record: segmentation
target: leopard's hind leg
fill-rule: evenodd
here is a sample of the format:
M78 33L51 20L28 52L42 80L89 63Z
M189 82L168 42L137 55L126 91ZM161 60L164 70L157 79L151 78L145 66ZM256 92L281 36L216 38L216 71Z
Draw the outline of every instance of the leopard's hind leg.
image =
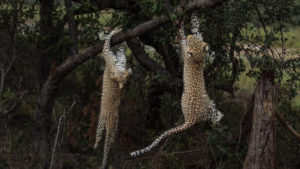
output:
M105 169L107 164L108 159L108 155L109 155L111 149L114 142L117 131L119 117L116 117L112 115L109 116L107 120L108 120L106 126L106 132L104 146L103 156L102 163L100 168L103 169Z

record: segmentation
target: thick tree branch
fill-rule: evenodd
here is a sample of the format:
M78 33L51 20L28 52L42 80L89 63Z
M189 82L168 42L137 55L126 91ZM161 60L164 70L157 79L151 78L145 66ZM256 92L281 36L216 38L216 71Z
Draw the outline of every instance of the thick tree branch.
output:
M183 83L182 79L181 79L169 74L170 73L155 61L150 58L144 50L144 48L142 47L137 39L130 39L126 41L129 47L138 61L142 66L148 70L161 75L165 76L166 80L164 84L162 85L166 88L172 90L176 89L181 88L183 87Z
M151 59L145 51L143 47L141 46L139 41L136 39L133 38L126 41L129 47L140 64L145 68L150 71L154 72L158 74L162 74L166 76L166 77L170 77L170 74L160 65L155 61Z
M284 126L285 127L297 138L300 143L300 135L295 129L294 130L292 126L287 123L287 121L285 121L281 113L277 111L275 111L276 116L278 119Z
M54 72L50 75L48 80L54 81L55 83L59 83L66 75L79 65L96 55L102 51L104 42L102 41L97 44L93 46L82 51L82 52L72 56L68 58L56 68Z
M85 61L93 57L102 51L103 47L103 43L102 41L91 47L86 49L78 54L75 55L69 58L59 66L58 67L57 66L55 79L60 80L76 67L81 64ZM162 24L167 22L170 19L166 16L159 16L161 17L154 18L150 20L140 24L134 28L125 32L121 32L113 36L112 39L111 45L113 46L117 44L121 43L127 39L140 36L141 35L152 29L157 27ZM193 10L197 8L210 8L214 7L227 0L204 0L200 2L196 1L197 3L193 2L187 5L187 11L189 11ZM183 11L182 7L179 4L173 11L177 14Z
M141 41L146 44L155 48L155 49L163 58L165 63L166 69L169 73L173 75L177 73L178 72L176 68L179 61L179 58L177 52L174 50L170 52L169 51L173 49L172 45L171 45L168 43L163 43L154 41L152 37L151 37L149 33L148 33L143 36L140 37Z
M196 9L212 8L213 8L221 4L225 1L228 1L226 0L195 0L193 1L186 6L187 11L190 11Z

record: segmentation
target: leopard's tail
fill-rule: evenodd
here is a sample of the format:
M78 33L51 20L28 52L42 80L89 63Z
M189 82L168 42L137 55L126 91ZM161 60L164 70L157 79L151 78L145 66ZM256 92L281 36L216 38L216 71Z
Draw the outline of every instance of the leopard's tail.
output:
M189 123L186 122L178 126L173 128L166 131L153 141L152 144L151 144L143 149L136 151L135 151L129 154L132 156L132 157L140 155L150 151L151 150L159 144L162 140L171 135L174 134L181 132L191 127L192 125L193 124Z
M94 145L94 149L96 149L98 147L99 143L101 140L102 136L105 126L105 120L102 118L105 118L100 116L102 115L101 113L98 121L98 124L96 132L96 140Z
M103 47L103 52L105 57L106 63L108 60L106 59L113 59L108 57L114 57L114 56L111 49L111 44L110 46L112 36L121 31L121 28L116 27L116 28L109 33L105 39L105 41ZM117 58L112 58L115 59Z

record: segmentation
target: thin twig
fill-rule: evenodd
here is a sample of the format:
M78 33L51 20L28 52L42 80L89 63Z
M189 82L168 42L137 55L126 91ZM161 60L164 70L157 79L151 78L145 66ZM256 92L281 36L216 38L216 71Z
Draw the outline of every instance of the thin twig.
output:
M63 127L63 126L65 119L66 114L65 107L63 112L64 113L60 116L58 124L57 131L55 139L55 143L54 144L51 158L50 165L49 169L52 169L53 166L55 161L55 157L56 149L58 142L58 138L60 134L61 126ZM66 113L68 113L72 110L76 103L76 99L75 102L74 100L68 112ZM59 143L61 146L63 139L63 135L60 137L62 137L61 142Z
M53 151L52 153L50 165L49 169L53 169L52 168L54 164L54 160L57 144L59 135L62 122L63 117L64 119L65 113L65 108L63 114L64 115L61 115L59 119L57 133L56 132L55 142L53 147Z
M73 109L76 104L76 100L74 100L69 110L65 115L65 120L68 115ZM66 125L63 124L62 132L62 136L64 135L64 126ZM63 139L64 137L61 138L61 139L59 147L59 149L62 143L63 143ZM66 122L64 121L63 121L64 123Z
M12 104L5 110L1 110L0 108L0 117L3 116L7 116L15 110L19 105L23 99L24 95L28 93L27 89L26 91L23 91L18 94L19 96L18 98L14 100L13 104Z

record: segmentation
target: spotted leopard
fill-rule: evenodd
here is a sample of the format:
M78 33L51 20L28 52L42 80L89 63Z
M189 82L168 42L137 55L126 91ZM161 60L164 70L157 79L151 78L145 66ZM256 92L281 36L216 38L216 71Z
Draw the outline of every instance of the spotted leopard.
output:
M103 160L102 161L101 169L105 169L108 157L108 155L115 138L117 130L119 118L118 110L120 102L120 94L121 90L129 77L132 73L131 69L126 69L126 58L124 52L124 45L126 44L121 44L118 49L116 55L111 51L110 42L112 36L121 30L115 29L106 37L103 49L103 52L106 64L103 77L102 93L101 102L101 107L99 119L97 127L96 138L94 148L96 149L99 144L101 140L104 129L106 132L104 144Z
M182 96L181 102L182 110L184 117L184 123L180 125L166 131L153 141L150 145L145 148L131 153L130 156L137 156L141 154L145 153L149 151L159 144L162 140L171 135L180 132L189 128L197 123L202 120L210 120L214 123L219 122L223 116L221 112L217 110L215 104L209 97L206 91L203 73L203 63L205 59L208 48L208 44L202 41L203 40L199 36L199 34L190 35L186 38L184 34L183 25L182 25L179 32L180 32L181 42L180 41L181 50L181 54L184 60L184 74L183 72L184 90Z

